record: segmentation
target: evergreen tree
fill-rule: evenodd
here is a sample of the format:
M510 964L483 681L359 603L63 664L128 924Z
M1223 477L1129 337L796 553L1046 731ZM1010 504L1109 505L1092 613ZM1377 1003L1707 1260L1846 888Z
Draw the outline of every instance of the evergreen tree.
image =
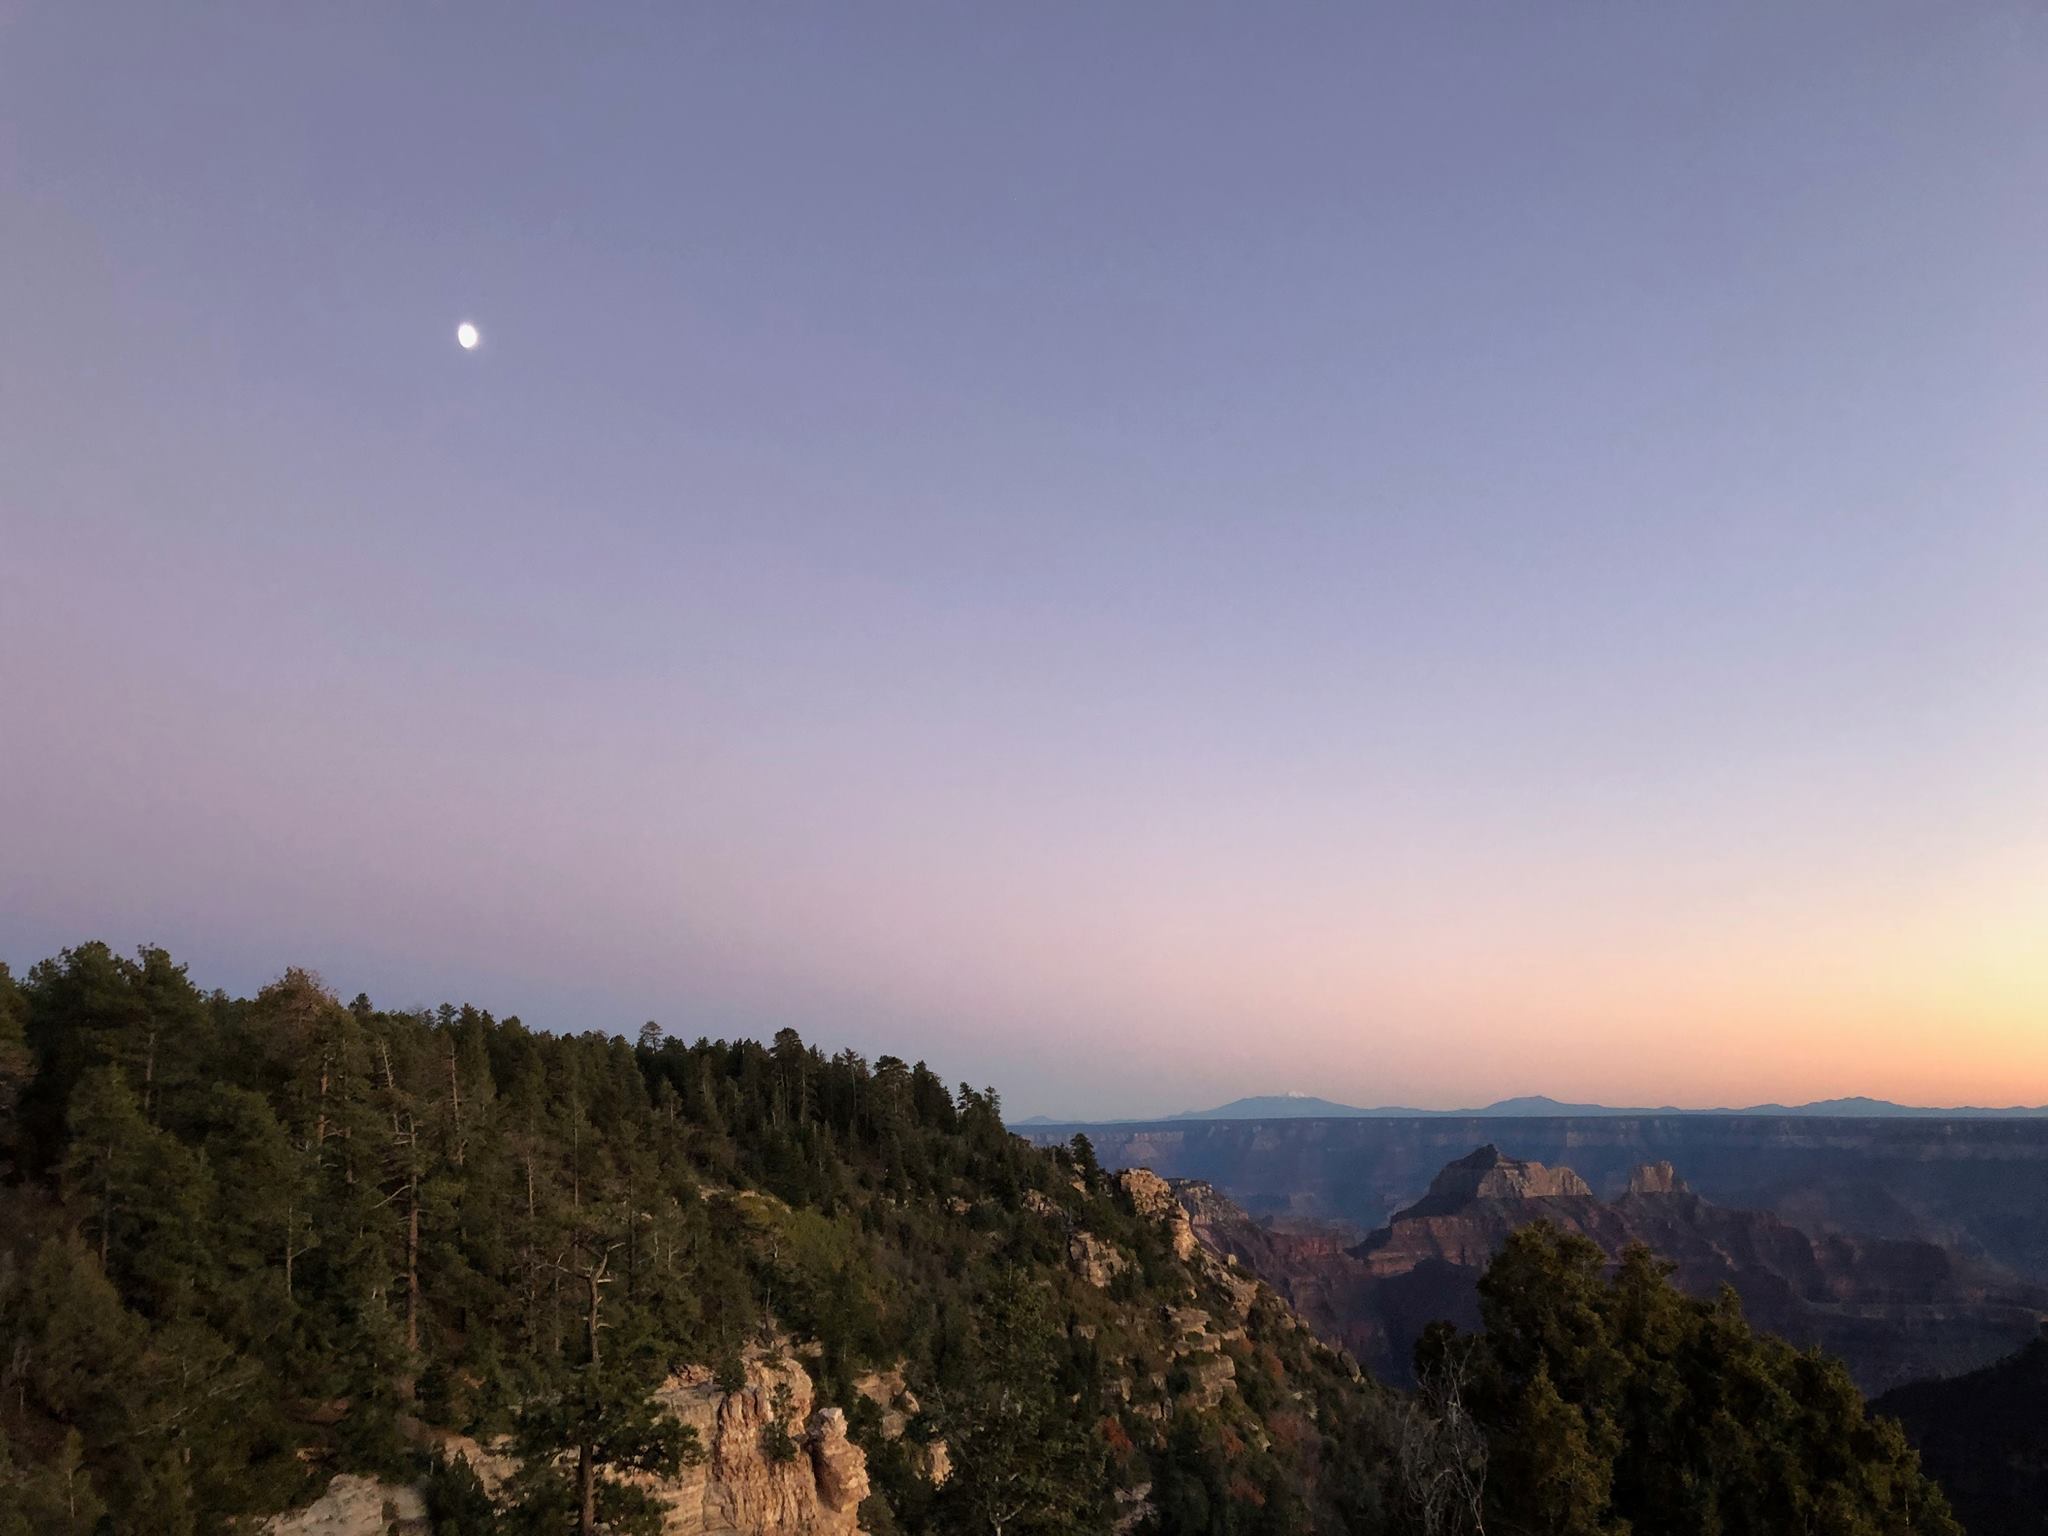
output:
M1471 1341L1434 1329L1418 1348L1418 1373L1435 1370L1451 1348L1466 1351L1476 1364L1471 1402L1491 1442L1485 1498L1487 1528L1496 1532L1769 1536L1788 1530L1827 1532L1829 1536L1960 1536L1941 1493L1923 1474L1895 1423L1873 1419L1840 1363L1751 1331L1731 1290L1712 1303L1685 1297L1669 1285L1668 1268L1640 1247L1626 1254L1611 1277L1596 1245L1540 1222L1513 1234L1480 1283L1483 1333Z
M1103 1451L1065 1409L1056 1389L1058 1347L1043 1297L1026 1274L1012 1266L996 1273L976 1306L966 1383L952 1395L943 1418L958 1470L940 1497L941 1522L947 1529L990 1536L1062 1536L1106 1528L1100 1505Z
M645 1493L618 1479L619 1471L672 1475L684 1461L701 1455L692 1432L656 1407L651 1394L660 1377L659 1361L641 1340L623 1357L607 1355L603 1347L605 1292L617 1280L610 1267L618 1245L590 1237L579 1243L575 1265L566 1268L586 1309L582 1359L555 1371L548 1390L521 1413L520 1445L527 1460L519 1504L529 1529L592 1536L599 1531L656 1535L660 1527L659 1510Z

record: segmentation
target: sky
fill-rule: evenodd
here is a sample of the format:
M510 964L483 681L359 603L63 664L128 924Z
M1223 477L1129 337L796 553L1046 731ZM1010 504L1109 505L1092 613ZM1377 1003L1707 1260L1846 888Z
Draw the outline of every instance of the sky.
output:
M1011 1115L1149 1115L1287 1089L1363 1104L1471 1105L1514 1094L1697 1106L1866 1093L1920 1103L2048 1103L2048 13L2031 3L1185 5L92 5L0 0L0 957L19 969L83 939L168 946L202 984L249 992L293 963L393 1008L463 999L547 1028L806 1036L997 1086Z

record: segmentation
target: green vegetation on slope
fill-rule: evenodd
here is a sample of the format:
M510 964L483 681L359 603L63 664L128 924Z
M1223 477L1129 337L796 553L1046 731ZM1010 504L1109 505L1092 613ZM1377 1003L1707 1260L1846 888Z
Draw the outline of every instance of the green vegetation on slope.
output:
M1483 1503L1487 1531L1573 1536L1770 1536L1793 1531L1834 1536L1959 1536L1944 1499L1921 1470L1896 1421L1871 1416L1841 1363L1749 1328L1731 1289L1713 1303L1686 1297L1668 1283L1669 1268L1640 1246L1630 1249L1610 1275L1598 1245L1541 1222L1514 1233L1481 1282L1482 1334L1465 1337L1437 1324L1417 1348L1417 1371L1426 1393L1461 1406L1482 1426L1490 1449Z
M1891 1425L1871 1422L1837 1366L1751 1334L1734 1311L1683 1301L1640 1259L1608 1283L1584 1248L1521 1237L1488 1276L1488 1339L1432 1338L1419 1400L1386 1393L1317 1342L1273 1296L1203 1256L1177 1256L1169 1227L1097 1168L1086 1144L1039 1152L1005 1131L994 1091L949 1088L921 1064L820 1053L786 1030L769 1043L542 1034L467 1007L401 1014L336 1001L312 976L293 971L249 1000L200 992L160 949L127 959L89 943L0 982L0 1533L214 1532L307 1498L338 1470L428 1481L441 1533L648 1529L647 1503L622 1473L675 1467L703 1450L649 1406L653 1388L687 1363L739 1380L743 1350L802 1340L821 1398L846 1410L874 1484L860 1521L878 1535L1107 1533L1122 1516L1139 1536L1438 1531L1551 1532L1952 1532ZM472 1478L429 1465L420 1426L511 1438L526 1458L510 1510L492 1510ZM892 1437L858 1380L899 1368L923 1409ZM948 1443L954 1475L935 1485L926 1445Z
M286 1508L338 1470L419 1476L418 1422L568 1453L557 1467L536 1456L521 1501L534 1529L575 1529L585 1495L621 1530L640 1517L616 1471L688 1458L644 1412L648 1390L685 1362L736 1372L743 1347L784 1334L817 1342L810 1369L868 1447L876 1492L861 1513L869 1530L1104 1530L1123 1490L1151 1484L1172 1501L1174 1530L1309 1532L1365 1528L1382 1493L1385 1398L1264 1296L1228 1341L1235 1379L1215 1402L1190 1390L1166 1310L1228 1301L1095 1171L1007 1134L994 1092L948 1088L923 1065L819 1053L785 1030L771 1044L547 1035L466 1007L400 1014L336 1002L312 976L292 971L251 1000L201 993L162 950L130 960L90 943L0 983L0 1164L15 1164L0 1219L0 1532L218 1531L232 1515ZM927 1410L906 1441L943 1433L954 1446L955 1476L935 1490L904 1441L884 1442L855 1378L899 1364ZM1106 1290L1075 1274L1067 1243L1083 1229L1128 1259Z

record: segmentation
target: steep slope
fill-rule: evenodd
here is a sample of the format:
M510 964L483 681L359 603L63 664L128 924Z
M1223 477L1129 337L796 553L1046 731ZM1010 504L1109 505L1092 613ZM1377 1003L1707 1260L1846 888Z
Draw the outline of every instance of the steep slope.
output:
M1359 1530L1388 1498L1391 1434L1403 1408L1318 1340L1269 1290L1197 1249L1185 1216L1156 1178L1112 1179L1068 1151L1040 1151L1005 1130L994 1093L946 1086L922 1064L820 1052L786 1030L770 1043L540 1033L467 1007L397 1013L341 1002L300 971L247 1000L200 992L161 950L129 960L88 944L35 967L20 986L0 968L0 1017L25 1021L28 1081L0 1110L0 1160L19 1174L0 1187L0 1536L251 1531L369 1533L431 1519L438 1536L605 1528L697 1536L842 1536L989 1528L988 1501L1028 1485L1037 1522L1091 1532L1155 1516L1164 1533L1274 1520L1292 1532Z
M1966 1530L1974 1536L2044 1536L2048 1531L2048 1338L2040 1338L1995 1365L1955 1378L1909 1384L1884 1394L1871 1407L1900 1420L1926 1469L1944 1488Z

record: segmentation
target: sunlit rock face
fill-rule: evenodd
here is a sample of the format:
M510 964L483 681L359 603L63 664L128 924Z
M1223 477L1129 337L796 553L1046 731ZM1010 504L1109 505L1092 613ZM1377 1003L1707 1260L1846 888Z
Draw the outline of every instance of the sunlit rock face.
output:
M1641 1196L1683 1194L1690 1193L1685 1183L1677 1174L1669 1160L1640 1165L1631 1172L1626 1189L1626 1194Z
M838 1407L817 1407L812 1379L799 1361L789 1353L753 1351L744 1362L745 1382L733 1392L721 1391L708 1367L690 1367L671 1378L655 1394L660 1405L694 1432L703 1457L671 1478L639 1476L629 1479L650 1494L662 1510L662 1536L856 1536L858 1507L870 1491L865 1452L848 1437L845 1415ZM269 1521L265 1536L429 1536L427 1512L419 1490L352 1475L337 1476L313 1505ZM421 1431L445 1458L468 1461L489 1496L500 1499L519 1469L502 1442L488 1447L466 1436Z
M320 1498L304 1508L274 1518L263 1527L267 1536L430 1536L427 1510L422 1495L415 1488L385 1484L371 1477L345 1474L334 1477Z
M1162 1220L1168 1225L1173 1254L1184 1262L1193 1258L1199 1247L1192 1230L1189 1215L1177 1200L1169 1182L1149 1169L1140 1167L1126 1170L1118 1176L1118 1182L1137 1214Z
M1507 1157L1490 1143L1445 1166L1433 1179L1424 1198L1395 1215L1394 1221L1415 1220L1446 1212L1462 1211L1474 1201L1591 1198L1594 1192L1576 1172L1566 1167L1550 1168L1539 1162Z
M851 1536L857 1529L857 1507L869 1492L865 1453L847 1437L845 1414L837 1408L817 1409L811 1376L792 1356L752 1356L745 1361L745 1383L732 1393L719 1390L708 1367L691 1367L672 1378L656 1393L658 1403L695 1432L706 1456L673 1479L643 1479L642 1484L664 1508L663 1536ZM783 1458L772 1453L771 1442L780 1445L779 1429L795 1450Z

